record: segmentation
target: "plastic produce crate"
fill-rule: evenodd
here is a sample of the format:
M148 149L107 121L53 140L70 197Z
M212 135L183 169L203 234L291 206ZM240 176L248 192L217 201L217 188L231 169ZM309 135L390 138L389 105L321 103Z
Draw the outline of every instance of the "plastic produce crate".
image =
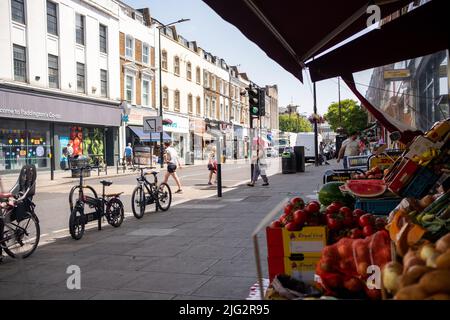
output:
M387 215L401 202L402 198L379 198L369 199L357 198L355 204L355 208L361 209L368 213L379 215Z
M416 174L407 186L400 192L403 197L408 197L421 198L426 195L433 186L439 179L439 176L430 170L423 166Z

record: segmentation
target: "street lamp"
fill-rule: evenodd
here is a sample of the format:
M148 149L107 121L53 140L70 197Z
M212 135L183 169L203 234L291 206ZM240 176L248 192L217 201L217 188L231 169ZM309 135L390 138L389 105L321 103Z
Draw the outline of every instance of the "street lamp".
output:
M159 45L159 114L162 120L163 114L163 109L162 88L162 73L161 68L162 70L161 53L162 53L161 46L161 29L164 29L170 26L180 23L188 21L190 21L190 19L181 19L179 20L168 24L157 26L158 31ZM162 169L164 165L163 160L164 147L163 146L163 129L160 134L160 160L161 167Z

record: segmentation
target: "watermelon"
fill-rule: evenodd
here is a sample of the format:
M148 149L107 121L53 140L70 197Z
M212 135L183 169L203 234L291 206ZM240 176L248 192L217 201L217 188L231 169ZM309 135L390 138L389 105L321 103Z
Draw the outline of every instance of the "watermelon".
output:
M342 182L330 182L323 185L319 192L318 197L319 200L322 205L327 206L331 204L332 202L337 201L342 203L350 207L354 207L354 198L349 195L341 193L339 187L345 184Z
M386 183L382 180L375 179L373 180L348 180L346 183L346 189L356 196L359 197L369 198L378 197L384 194L387 188Z

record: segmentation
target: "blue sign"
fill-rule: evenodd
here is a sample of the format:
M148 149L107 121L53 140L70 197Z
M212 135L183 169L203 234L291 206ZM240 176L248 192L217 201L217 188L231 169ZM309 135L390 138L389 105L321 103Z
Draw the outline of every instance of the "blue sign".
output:
M122 121L126 123L129 121L129 116L127 115L122 115Z

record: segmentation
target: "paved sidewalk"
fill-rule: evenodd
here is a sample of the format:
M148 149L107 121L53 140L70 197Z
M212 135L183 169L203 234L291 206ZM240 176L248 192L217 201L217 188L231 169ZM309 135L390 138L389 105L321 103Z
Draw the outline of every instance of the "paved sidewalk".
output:
M82 240L77 241L67 238L52 240L40 247L29 259L17 261L7 258L0 266L0 299L244 299L248 296L250 287L256 283L256 272L251 233L264 216L284 198L299 195L307 199L315 198L325 170L333 168L333 165L319 167L309 166L305 173L289 175L277 175L270 177L270 187L257 186L253 188L243 185L226 192L221 200L215 197L189 201L173 207L168 213L148 213L141 221L129 217L119 229L105 226L102 231L88 230ZM77 265L81 271L81 290L68 290L66 282L69 275L65 272L70 265ZM261 256L266 257L265 233L261 232ZM263 258L262 264L264 273L267 278L267 261Z
M71 171L56 170L54 173L54 180L51 180L51 175L50 171L38 171L37 178L37 187L44 187L55 186L65 184L73 184L78 182L79 178L71 178ZM93 169L90 177L83 178L85 181L108 178L135 175L139 172L128 169L124 170L120 166L118 171L116 166L112 166L107 169L108 174L101 170L99 175L97 169ZM4 188L7 190L16 183L19 174L17 172L12 174L6 174L0 175L1 180ZM240 164L249 163L248 159L231 160L227 159L225 164ZM206 166L208 161L206 160L196 160L194 165L184 165L188 168L192 167ZM154 170L158 171L166 170L166 164L162 170L159 164Z

